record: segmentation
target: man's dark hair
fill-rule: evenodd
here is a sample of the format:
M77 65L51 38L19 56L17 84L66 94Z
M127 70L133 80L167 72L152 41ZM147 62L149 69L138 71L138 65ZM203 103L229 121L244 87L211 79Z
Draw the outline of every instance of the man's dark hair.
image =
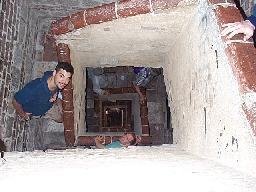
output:
M55 69L57 73L60 69L66 70L64 71L71 73L73 76L74 70L74 69L72 65L70 64L72 63L64 62L58 62L57 67L56 65Z
M131 142L130 140L130 145L135 145L136 143L136 135L133 133L125 133L127 134L131 134L133 136L133 140Z

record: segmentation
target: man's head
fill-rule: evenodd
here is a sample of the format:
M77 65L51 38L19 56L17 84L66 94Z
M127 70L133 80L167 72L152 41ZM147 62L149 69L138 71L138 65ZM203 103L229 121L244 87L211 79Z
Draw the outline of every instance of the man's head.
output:
M55 69L53 73L54 81L54 82L59 89L63 89L69 82L70 81L72 76L74 72L73 66L70 63L66 62L59 62Z
M124 146L127 147L130 145L134 145L136 142L136 137L134 133L125 133L124 135L119 138L120 143Z

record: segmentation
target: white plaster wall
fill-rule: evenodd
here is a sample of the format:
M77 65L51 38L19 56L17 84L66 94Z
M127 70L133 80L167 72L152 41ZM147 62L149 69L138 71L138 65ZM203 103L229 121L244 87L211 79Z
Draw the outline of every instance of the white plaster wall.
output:
M80 64L84 62L85 61L82 61L78 58L73 50L74 50L73 46L71 44L70 48L71 52L71 58L72 64L74 68L74 74L72 78L73 90L73 95L74 115L74 121L75 135L83 135L84 133L84 126L86 125L85 120L85 101L86 93L85 88L86 90L86 84L84 75L87 75L84 73L84 69L83 65Z
M200 6L188 23L187 27L183 31L171 49L169 54L166 58L164 70L167 90L169 97L172 116L172 122L174 130L174 143L179 145L184 149L192 153L212 159L216 160L250 174L256 175L256 157L255 138L252 136L251 129L241 108L241 98L239 94L239 88L230 66L224 53L224 45L221 39L211 7L206 6Z

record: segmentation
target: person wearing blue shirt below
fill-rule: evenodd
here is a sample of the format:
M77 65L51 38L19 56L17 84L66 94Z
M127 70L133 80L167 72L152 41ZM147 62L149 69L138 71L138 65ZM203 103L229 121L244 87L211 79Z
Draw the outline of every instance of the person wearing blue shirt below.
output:
M103 149L118 148L127 147L131 145L135 145L140 139L139 137L136 137L134 133L126 133L120 137L119 140L118 140L106 145L104 145L104 136L98 136L94 138L95 142L96 148Z
M74 72L74 70L71 64L66 62L59 62L56 67L54 71L46 71L42 78L38 78L31 81L15 94L13 100L13 105L17 113L21 119L25 120L29 120L31 116L43 116L50 112L50 110L55 109L61 109L61 110L57 110L61 114L54 114L56 111L52 113L52 119L58 122L62 122L62 108L61 101L57 98L60 91L69 83Z
M243 40L246 41L251 37L253 36L255 30L256 22L256 5L254 5L253 9L253 13L251 16L247 17L245 21L237 22L233 23L229 23L222 26L226 29L224 29L221 34L222 36L226 36L227 34L227 38L230 39L237 34L244 34L244 36Z

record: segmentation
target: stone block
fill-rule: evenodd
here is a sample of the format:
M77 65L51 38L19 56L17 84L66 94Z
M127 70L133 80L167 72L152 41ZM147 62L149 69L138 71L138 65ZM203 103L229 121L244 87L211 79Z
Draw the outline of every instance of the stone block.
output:
M128 86L129 81L128 76L125 74L120 74L118 75L117 76L117 81L116 86L119 87L128 87L129 85Z
M66 145L63 132L44 132L43 135L43 145L44 149L56 149L66 147Z
M86 11L82 11L78 12L74 14L71 15L70 20L76 30L77 29L82 28L86 26L87 24L85 20L84 13L85 15Z
M94 117L87 117L86 120L87 120L87 124L88 126L93 125L99 125L99 123L100 123L98 118Z
M104 22L111 21L115 19L116 19L115 8L115 3L110 3L108 4L107 4L100 6L88 9L85 10L85 20L88 25L94 24L98 24Z
M165 118L164 119L163 106L162 107L161 103L152 102L148 102L148 112L149 110L148 117L150 125L153 123L159 123L163 122Z
M8 138L12 136L12 130L14 126L14 118L12 117L8 117L6 121L5 133L5 137L6 137Z
M95 113L94 108L87 108L86 111L86 117L94 117Z
M88 125L87 123L87 132L99 132L99 126L97 125Z
M118 17L123 18L124 18L137 15L142 14L150 13L151 11L150 6L150 2L147 0L139 0L141 1L133 0L125 0L127 1L122 1L118 2L117 7L117 13Z
M153 11L162 10L168 9L170 8L174 8L182 1L180 0L151 0L152 8Z
M87 108L87 109L92 108L94 108L95 104L94 106L94 99L88 99L86 100Z
M158 98L159 100L157 93L157 91L155 90L147 90L146 94L147 96L147 102L157 102Z

